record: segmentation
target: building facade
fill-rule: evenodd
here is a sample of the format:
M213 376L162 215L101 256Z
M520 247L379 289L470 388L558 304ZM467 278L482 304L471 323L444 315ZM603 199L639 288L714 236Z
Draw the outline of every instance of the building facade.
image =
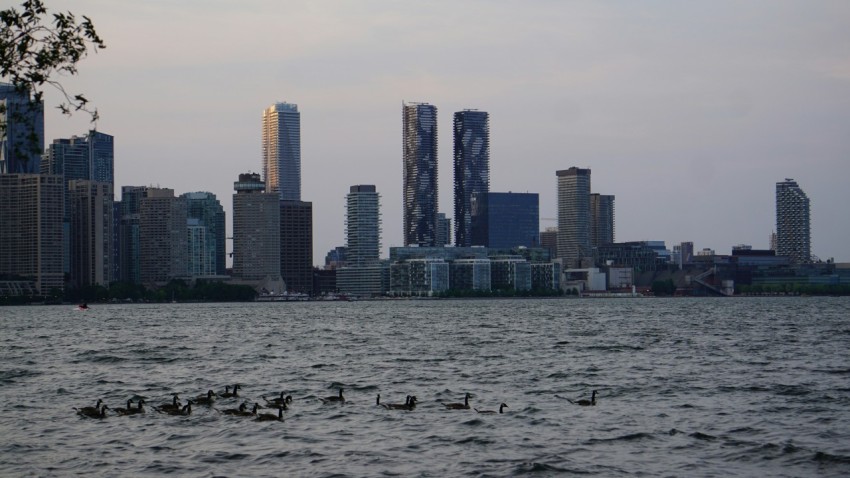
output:
M300 113L296 104L278 102L263 111L262 128L263 179L265 182L266 192L278 193L281 200L301 201L301 154L300 131Z
M38 174L40 170L40 161L44 148L44 118L43 103L35 103L29 93L20 91L10 84L0 83L0 174Z
M238 181L234 183L233 208L233 277L249 281L280 280L280 201L278 193L267 193L265 185L258 173L239 174Z
M114 280L114 234L113 211L114 196L112 183L84 180L71 180L66 183L71 212L70 217L70 282L72 287L81 288L96 285L106 287Z
M310 294L312 290L312 262L313 252L312 229L312 203L303 201L285 201L280 201L280 275L286 284L287 291L292 292Z
M33 282L35 290L42 295L64 291L62 228L64 214L63 181L61 176L30 174L0 174L0 258L0 274L20 277Z
M436 245L438 201L438 184L437 175L438 171L437 156L438 139L437 132L437 107L424 103L404 103L403 108L403 234L404 245L416 245L428 247Z
M445 213L437 213L437 227L436 229L437 233L435 246L440 247L451 245L451 236L452 226L451 228L452 219L446 217Z
M591 173L590 169L572 167L566 170L560 170L556 172L558 181L557 189L558 201L558 242L557 257L563 260L565 268L577 267L581 258L588 256L591 252L590 215L590 185Z
M184 279L188 277L188 245L187 228L188 210L186 198L175 197L173 189L161 188L149 188L146 197L141 199L139 210L139 250L141 283L157 285L165 284L173 279Z
M591 247L597 247L600 245L615 243L615 222L614 195L603 195L593 192L590 196L591 240Z
M374 185L356 185L351 187L346 199L346 266L337 270L337 287L342 293L368 297L381 294L380 240L381 232L380 196Z
M489 117L487 112L472 110L454 112L454 198L455 238L455 245L459 247L467 247L475 245L486 245L487 224L474 224L473 207L473 198L477 196L481 200L486 200L490 182L490 166ZM478 215L477 219L486 220L485 216Z
M181 195L187 202L188 217L191 224L190 229L195 229L194 233L190 234L190 276L204 276L217 275L222 276L226 274L226 234L225 227L226 219L223 207L214 194L207 192L192 192ZM194 260L203 261L195 264Z
M508 249L520 246L524 247L533 248L540 246L539 227L539 197L537 193L490 192L486 201L487 207L486 217L487 231L485 245L492 249Z
M811 262L810 200L806 194L793 179L786 179L785 181L776 183L776 251L778 255L789 257L794 264L803 264Z

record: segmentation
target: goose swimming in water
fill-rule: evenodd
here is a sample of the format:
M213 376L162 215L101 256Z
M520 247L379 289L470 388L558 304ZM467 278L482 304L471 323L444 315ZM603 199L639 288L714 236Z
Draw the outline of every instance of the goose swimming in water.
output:
M186 405L179 409L175 410L171 410L167 412L170 415L182 415L186 416L191 415L193 400L188 400Z
M244 413L248 413L247 411L247 407L246 403L243 402L238 408L239 409L231 409L219 410L220 412L225 414L228 415L240 415Z
M265 396L261 397L267 402L265 403L276 406L282 406L284 409L288 409L288 404L292 402L292 399L291 395L285 395L285 391L281 391L280 397L269 400Z
M215 400L217 396L213 390L208 390L207 394L198 396L194 400L195 403L201 405L211 405Z
M128 399L126 408L118 408L114 409L114 413L115 412L119 415L124 415L128 414L129 410L132 410L132 399Z
M137 408L130 408L128 403L128 408L124 413L124 415L133 415L143 413L145 413L143 406L145 402L143 399L140 399L137 404Z
M181 403L180 403L178 394L174 393L172 403L168 403L155 407L157 411L165 413L169 413L173 411L178 411L182 409Z
M238 397L238 391L241 387L237 384L233 385L233 392L230 392L230 387L228 386L225 387L225 392L220 395L220 397L225 398L231 398Z
M391 403L381 404L385 409L392 410L397 410L402 409L407 410L411 410L414 405L415 407L415 400L413 405L410 404L416 398L410 395L406 395L406 399L404 404L396 403Z
M339 388L339 395L337 396L331 396L323 398L319 399L324 403L344 403L345 399L343 395L343 388Z
M448 409L470 409L469 403L469 399L471 396L471 394L467 392L465 395L463 404L459 403L448 403L443 405Z
M256 419L258 421L283 421L283 415L284 407L279 405L277 415L269 413L259 414Z
M91 418L106 418L106 410L110 408L103 404L102 400L98 399L95 407L84 407L80 409L75 409L79 415L84 417Z
M583 399L575 401L568 399L571 403L576 404L582 406L595 406L596 404L596 399L597 391L593 389L592 393L591 400Z
M476 408L474 408L475 411L480 414L496 414L497 412L493 410L480 410ZM499 407L498 414L502 414L504 408L508 407L505 403L501 403Z

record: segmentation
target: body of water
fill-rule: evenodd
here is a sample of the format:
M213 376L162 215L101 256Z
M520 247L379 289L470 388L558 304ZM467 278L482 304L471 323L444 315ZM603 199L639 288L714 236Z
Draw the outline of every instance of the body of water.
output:
M85 312L66 306L0 308L0 476L156 476L496 476L576 474L602 476L798 476L850 474L850 298L735 298L697 299L410 300L339 303L95 305ZM219 411L277 396L283 390L295 399L281 422L225 415ZM157 413L152 406L170 402L175 392L184 400L239 383L240 398L219 398L212 407L197 404L189 417ZM130 400L145 399L148 413L95 419L78 416L74 408L94 405L101 398L114 410ZM461 402L468 391L472 408L495 410L505 402L505 414L479 414L474 410L447 410L443 403ZM378 393L384 402L403 402L407 394L419 397L415 410L388 410L375 405ZM319 398L338 394L344 388L345 404L323 404ZM588 399L598 389L596 406L576 406L568 400Z

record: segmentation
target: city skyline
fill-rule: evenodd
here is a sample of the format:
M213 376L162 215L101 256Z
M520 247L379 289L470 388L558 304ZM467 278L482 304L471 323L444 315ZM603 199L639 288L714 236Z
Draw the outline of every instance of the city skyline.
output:
M576 165L594 170L595 190L617 196L617 240L665 240L668 245L686 241L724 253L740 242L764 249L775 226L773 185L785 177L795 177L812 200L812 253L823 259L850 260L850 228L840 207L850 199L842 181L849 171L850 141L839 126L850 121L847 60L850 38L841 21L850 8L843 2L747 4L720 1L709 5L600 5L593 3L506 5L396 5L380 1L360 8L328 2L249 3L242 7L178 5L167 10L157 5L104 4L58 1L49 7L89 15L110 47L85 59L69 87L84 92L101 113L97 128L116 136L116 185L159 184L179 192L210 191L220 198L229 197L234 176L258 167L257 113L280 97L298 104L302 115L302 189L314 205L314 264L321 264L325 252L344 243L342 199L351 183L375 184L384 195L384 257L389 247L401 245L400 127L397 106L400 101L425 101L439 106L438 129L450 131L453 111L474 108L491 113L491 190L540 193L541 230L554 225L557 201L551 172ZM55 111L57 95L47 90L45 139L66 138L92 129L85 117L66 118ZM452 214L451 141L438 146L443 172L439 179L439 211ZM262 46L282 18L293 24L299 41L267 54ZM217 24L242 33L225 42ZM137 40L154 26L159 35L143 42ZM462 20L474 12L479 20L473 27ZM158 147L153 155L149 146L154 137ZM412 36L413 24L425 26ZM518 19L533 27L516 27ZM230 217L231 203L222 201Z

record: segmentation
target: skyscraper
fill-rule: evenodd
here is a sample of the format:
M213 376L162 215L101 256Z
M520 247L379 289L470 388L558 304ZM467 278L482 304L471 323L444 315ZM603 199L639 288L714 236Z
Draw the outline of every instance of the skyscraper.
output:
M310 293L312 289L312 259L313 255L312 242L312 203L304 201L292 201L282 200L279 205L280 217L280 275L286 284L287 292Z
M212 275L226 275L226 248L225 213L223 207L214 194L207 192L193 192L181 195L187 200L188 216L190 223L190 257L189 272L191 276Z
M280 202L278 193L265 193L265 185L261 180L259 174L249 173L238 175L238 181L234 183L233 208L233 277L253 281L280 279Z
M146 284L162 284L177 278L184 278L188 276L188 244L187 223L188 211L186 198L175 197L173 189L159 188L149 188L146 197L141 199L139 211L139 250L141 283Z
M115 279L113 275L113 248L115 247L113 233L113 208L114 196L112 183L86 180L71 180L66 183L68 199L66 203L70 205L70 281L73 287L80 288L96 285L107 287Z
M403 238L405 245L434 246L436 242L437 212L438 205L437 154L438 139L437 134L437 107L426 103L404 103L403 108Z
M487 213L486 224L488 224L487 241L483 245L493 249L508 249L522 246L528 248L540 246L539 227L539 197L538 193L489 192L487 200Z
M43 104L34 102L29 93L20 91L14 86L10 84L0 83L0 174L36 174L40 172L40 159L44 149L44 119Z
M262 128L263 179L265 183L266 191L278 193L281 200L301 201L301 156L300 133L300 115L297 104L278 102L263 111Z
M590 224L590 186L591 170L572 167L566 170L560 170L556 172L558 180L558 247L557 256L564 260L564 268L577 267L581 258L589 255L591 251Z
M614 243L614 236L615 216L614 201L615 197L612 195L601 195L597 193L590 194L590 209L591 229L590 233L591 239L591 247Z
M473 216L473 201L476 196L481 199L486 199L489 191L489 158L490 154L489 131L489 116L487 112L472 110L454 112L454 196L455 244L459 247L467 247L475 245L486 245L487 224L475 224L476 219L486 221L486 215ZM485 204L480 210L486 210Z
M122 195L118 237L119 235L119 273L118 280L130 283L141 283L140 256L140 241L139 228L140 208L142 199L146 197L150 188L146 186L122 186Z
M436 238L435 245L438 247L443 247L451 245L451 218L446 217L445 213L438 213L437 216Z
M337 286L340 292L363 297L368 297L381 294L380 239L381 230L380 207L380 196L374 185L356 185L351 187L346 199L346 266L337 269Z
M788 256L792 263L811 263L810 199L792 178L784 181L776 183L776 255Z

